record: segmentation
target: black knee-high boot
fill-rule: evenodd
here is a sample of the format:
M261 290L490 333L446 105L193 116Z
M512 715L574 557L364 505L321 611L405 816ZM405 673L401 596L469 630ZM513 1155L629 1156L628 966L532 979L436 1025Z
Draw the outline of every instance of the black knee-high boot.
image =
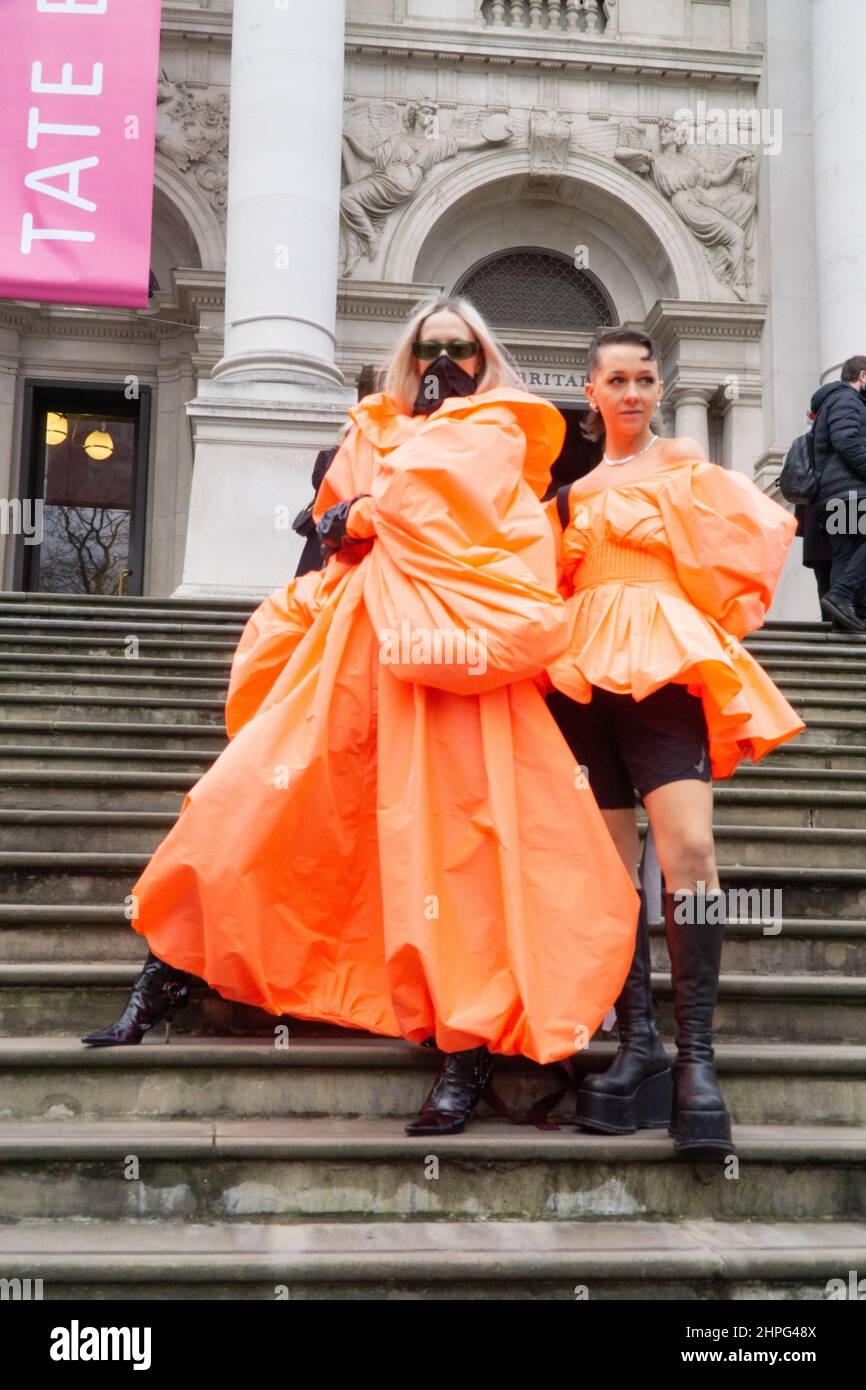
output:
M617 1134L634 1133L638 1128L667 1127L671 1122L672 1078L669 1062L653 1018L650 957L646 896L642 889L634 956L629 974L615 1005L621 1044L614 1060L606 1072L587 1075L578 1091L576 1116L578 1128L604 1133Z
M664 893L664 912L667 941L671 962L677 1055L674 1071L674 1105L670 1131L679 1152L696 1156L735 1153L731 1137L730 1118L720 1091L714 1065L713 1036L713 1014L717 995L725 921L725 896L720 890L706 894Z
M406 1133L412 1136L454 1134L462 1132L492 1078L492 1063L487 1047L479 1047L449 1054L444 1058L432 1088L416 1119L405 1126Z
M83 1037L82 1041L92 1046L132 1045L140 1043L145 1033L164 1020L170 1023L176 1010L188 1001L187 974L165 963L149 951L142 972L134 985L124 1012L118 1020L104 1029Z

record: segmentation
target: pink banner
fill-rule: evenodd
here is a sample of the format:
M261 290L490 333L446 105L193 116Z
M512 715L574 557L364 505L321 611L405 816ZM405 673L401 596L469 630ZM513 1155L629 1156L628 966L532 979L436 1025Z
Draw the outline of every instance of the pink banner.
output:
M159 53L161 0L0 0L0 112L3 134L0 146L0 297L77 304L147 307L149 282L157 80Z

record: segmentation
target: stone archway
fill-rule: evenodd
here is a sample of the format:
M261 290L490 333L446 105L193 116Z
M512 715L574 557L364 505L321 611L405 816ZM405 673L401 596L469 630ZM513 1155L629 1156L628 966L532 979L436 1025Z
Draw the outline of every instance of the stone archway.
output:
M168 160L157 152L154 171L154 184L181 216L188 227L197 246L201 269L222 271L225 267L226 249L224 226L216 212L203 193Z
M598 246L603 248L606 236L615 236L620 244L619 257L636 285L642 285L643 317L658 297L713 301L719 299L719 289L713 281L700 247L658 193L610 161L580 149L569 156L565 174L541 183L531 177L528 150L499 149L452 168L446 164L432 177L389 233L383 260L383 280L402 282L442 280L436 275L430 253L438 229L446 228L472 206L498 200L505 212L523 200L541 202L549 209L570 209L581 216L580 226L593 228ZM627 294L628 304L616 303L622 316L634 317L634 294ZM609 291L617 298L614 287L606 280Z

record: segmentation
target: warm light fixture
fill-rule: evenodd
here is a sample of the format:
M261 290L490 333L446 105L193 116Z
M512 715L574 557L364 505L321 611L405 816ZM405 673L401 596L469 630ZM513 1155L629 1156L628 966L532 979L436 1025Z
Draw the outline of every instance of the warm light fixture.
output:
M104 461L110 457L114 450L114 442L111 436L105 429L105 421L101 430L92 432L86 439L83 448L90 458L96 461Z
M60 444L68 437L68 421L65 415L48 411L46 419L46 443L51 446Z

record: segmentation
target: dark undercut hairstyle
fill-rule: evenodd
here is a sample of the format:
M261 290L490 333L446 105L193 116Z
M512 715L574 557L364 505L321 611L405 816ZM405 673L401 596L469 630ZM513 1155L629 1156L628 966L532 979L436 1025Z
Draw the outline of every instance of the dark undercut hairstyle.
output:
M589 347L587 363L587 376L590 381L600 366L602 352L605 347L622 345L643 348L645 352L645 360L656 362L661 373L662 361L661 349L655 340L647 334L637 330L625 329L606 329L596 334ZM591 410L581 423L581 430L585 437L594 442L604 440L605 430L601 414ZM656 415L652 423L657 433L661 426L661 422Z
M845 361L841 370L841 382L850 383L857 381L861 372L866 372L866 356L854 356Z

